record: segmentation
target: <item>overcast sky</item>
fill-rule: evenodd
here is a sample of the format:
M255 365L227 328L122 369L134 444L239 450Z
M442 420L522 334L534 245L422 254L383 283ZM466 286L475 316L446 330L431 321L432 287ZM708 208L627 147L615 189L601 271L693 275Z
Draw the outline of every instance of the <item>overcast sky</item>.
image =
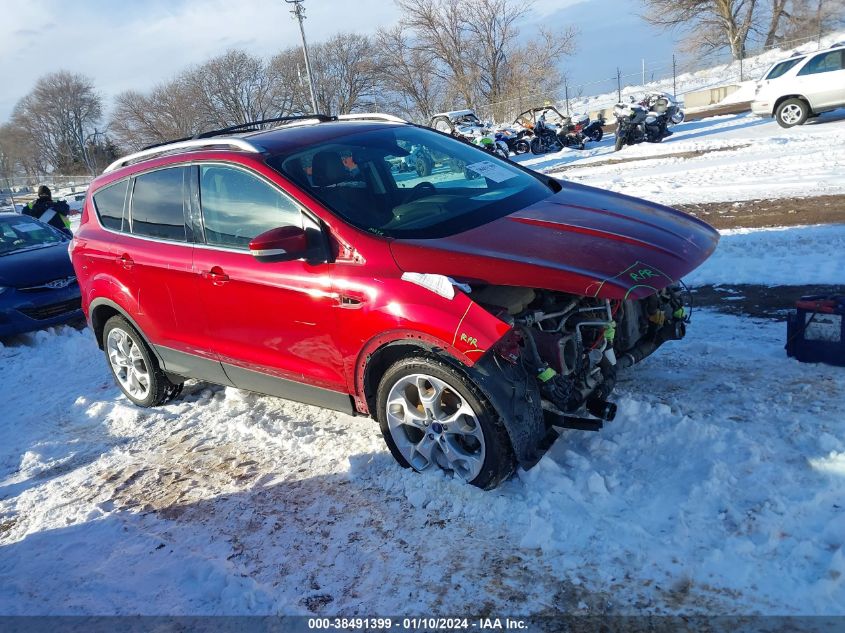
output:
M145 90L172 77L186 67L236 47L267 58L285 47L299 44L298 26L282 0L0 0L0 122L7 120L16 102L31 90L39 76L61 69L82 73L92 78L96 87L107 100L125 89ZM576 56L563 64L576 84L611 76L622 59L636 67L640 58L655 59L667 53L671 56L672 36L658 34L636 17L640 7L638 0L538 0L523 30L523 36L530 36L533 21L555 26L575 25L582 31ZM392 0L306 0L306 33L309 41L320 41L339 31L373 32L377 27L394 23L401 17Z

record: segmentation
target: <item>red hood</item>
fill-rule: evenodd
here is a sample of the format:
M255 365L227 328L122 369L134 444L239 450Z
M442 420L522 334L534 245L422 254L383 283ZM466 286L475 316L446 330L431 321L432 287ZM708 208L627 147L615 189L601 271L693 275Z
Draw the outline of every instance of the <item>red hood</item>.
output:
M561 192L521 210L465 232L435 240L396 240L390 245L395 259L402 271L443 274L471 282L540 288L611 299L645 297L676 281L699 266L715 249L720 234L707 224L689 215L651 202L582 185L566 182Z

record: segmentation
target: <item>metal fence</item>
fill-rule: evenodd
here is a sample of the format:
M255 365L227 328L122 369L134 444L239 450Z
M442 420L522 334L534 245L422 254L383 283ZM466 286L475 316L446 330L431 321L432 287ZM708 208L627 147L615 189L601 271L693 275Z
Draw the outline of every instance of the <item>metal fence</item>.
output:
M626 95L657 91L666 92L682 98L687 93L744 81L759 79L765 70L778 59L786 57L797 48L815 50L834 44L834 36L816 35L746 52L742 59L734 60L730 52L693 58L688 55L674 54L670 57L657 60L640 59L636 68L632 68L630 61L618 66L603 79L575 85L565 81L562 91L552 94L545 92L520 95L512 99L483 105L477 108L477 114L483 120L510 123L522 112L532 107L554 104L563 113L608 110Z

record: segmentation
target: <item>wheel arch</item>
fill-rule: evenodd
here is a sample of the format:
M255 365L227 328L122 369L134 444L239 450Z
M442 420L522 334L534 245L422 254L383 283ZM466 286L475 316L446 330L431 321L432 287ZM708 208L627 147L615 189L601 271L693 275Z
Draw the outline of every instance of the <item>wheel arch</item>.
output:
M355 404L358 411L364 414L373 414L375 410L376 396L380 380L387 368L404 357L423 354L433 354L459 368L467 366L470 361L456 350L451 349L444 342L424 333L403 332L401 333L388 333L373 340L360 354L355 373Z
M389 366L407 356L424 354L435 355L437 359L447 363L473 381L490 403L504 424L518 463L524 468L531 468L543 455L549 442L549 432L544 423L539 388L535 380L526 374L520 366L496 361L494 352L488 352L477 362L471 365L466 364L442 346L428 340L416 338L394 340L380 346L367 356L361 377L360 389L355 397L356 407L366 406L368 410L360 412L375 416L377 391L381 377Z
M102 350L103 346L102 337L105 325L110 318L114 316L120 316L128 321L138 333L152 353L160 367L165 367L163 360L156 349L133 318L129 315L127 311L114 301L104 298L98 298L93 300L89 306L90 319L91 327L96 339L98 347Z
M812 106L808 98L801 94L789 94L780 96L776 99L773 105L772 112L772 117L776 116L776 113L781 104L785 101L791 99L797 99L803 101L807 105L810 115L813 111Z

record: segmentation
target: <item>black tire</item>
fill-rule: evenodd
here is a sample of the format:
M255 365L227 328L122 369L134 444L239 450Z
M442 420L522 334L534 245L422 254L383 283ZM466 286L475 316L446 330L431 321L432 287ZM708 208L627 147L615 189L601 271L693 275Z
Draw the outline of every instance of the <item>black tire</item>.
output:
M475 383L456 368L434 357L426 356L411 356L398 361L387 370L381 380L377 393L376 416L384 439L392 455L402 467L417 469L409 463L396 443L389 427L387 408L388 395L395 384L403 379L416 374L422 374L445 382L472 409L484 439L484 457L479 474L467 483L485 490L492 489L511 476L515 469L516 462L509 436L497 413Z
M624 136L617 134L615 140L614 151L620 151L623 147L625 145L625 141Z
M521 139L515 143L514 150L516 154L520 154L527 153L531 150L528 141L526 141Z
M543 154L544 152L542 143L539 138L534 138L530 143L530 149L531 153L536 155Z
M596 143L597 142L601 141L603 137L603 130L601 129L596 130L593 135L593 139Z
M810 115L810 108L808 103L800 99L794 98L786 100L779 104L775 112L775 119L781 127L786 128L804 124Z
M135 404L144 408L159 406L171 401L181 393L183 385L181 382L173 383L160 368L155 357L144 340L139 333L124 317L116 315L110 318L104 326L102 337L103 348L107 358L107 362L114 378L124 395ZM143 363L146 369L149 380L148 391L145 397L140 398L130 393L119 378L114 365L109 355L109 337L111 333L118 330L127 336L131 342L132 346L136 346L139 357L138 361Z
M415 166L415 170L419 177L425 177L430 175L432 170L432 166L430 162L423 157L419 157L416 161Z

